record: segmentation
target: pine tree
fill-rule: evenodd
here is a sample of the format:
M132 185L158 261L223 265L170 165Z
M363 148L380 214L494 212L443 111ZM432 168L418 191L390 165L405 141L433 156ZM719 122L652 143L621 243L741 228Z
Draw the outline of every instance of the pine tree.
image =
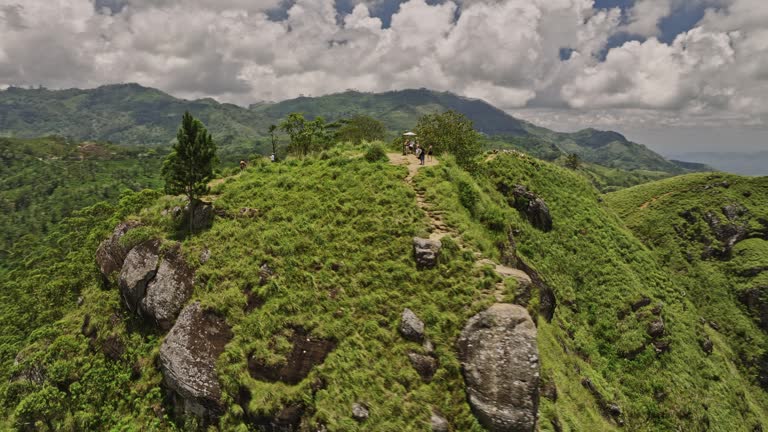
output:
M182 122L177 134L177 142L173 145L172 152L166 157L162 169L162 174L166 182L165 189L168 194L183 194L189 199L189 231L191 236L196 199L209 191L208 183L213 177L213 168L217 160L215 143L203 124L192 116L189 112L185 112Z

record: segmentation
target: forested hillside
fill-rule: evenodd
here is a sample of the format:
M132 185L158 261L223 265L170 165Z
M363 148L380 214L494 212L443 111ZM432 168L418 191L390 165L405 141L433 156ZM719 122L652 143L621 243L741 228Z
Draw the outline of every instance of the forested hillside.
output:
M124 190L138 191L147 188L157 188L161 186L159 171L162 159L168 150L137 147L123 147L92 142L77 143L58 137L27 139L0 138L0 257L7 258L13 244L20 252L27 248L21 244L33 245L54 228L57 223L74 211L101 201L115 201Z
M606 203L588 180L576 172L516 152L487 154L471 176L446 156L420 169L412 158L390 155L389 161L364 148L336 147L307 157L276 164L256 162L241 174L217 181L208 199L212 204L209 221L192 237L183 234L183 199L149 191L124 194L117 205L97 204L60 225L24 266L0 272L2 325L0 404L5 428L25 430L83 430L102 429L195 430L205 425L223 430L295 429L318 431L487 430L483 407L467 396L476 378L465 375L468 323L481 321L480 329L499 325L483 318L495 304L518 304L530 314L536 354L521 361L538 371L519 399L537 414L539 431L631 430L636 431L715 430L753 431L768 426L768 394L760 387L766 337L759 329L759 308L732 301L740 295L723 284L735 271L737 283L760 282L763 254L766 183L734 177L682 177L611 195ZM193 340L204 365L195 365L207 391L185 381L176 364L184 361L186 340ZM184 281L168 316L152 292L171 276ZM714 207L740 204L712 217L707 202L691 203L695 196L718 199ZM716 241L734 225L742 241ZM423 250L423 245L440 238L437 252ZM664 206L664 198L676 194L676 205ZM507 368L489 369L503 379ZM144 279L146 292L132 291ZM691 239L677 251L678 238ZM124 261L117 267L112 259L121 254Z

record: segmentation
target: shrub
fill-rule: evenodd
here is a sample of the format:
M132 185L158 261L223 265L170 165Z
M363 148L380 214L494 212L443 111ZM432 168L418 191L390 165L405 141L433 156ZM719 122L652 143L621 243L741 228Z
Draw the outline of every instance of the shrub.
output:
M387 159L386 152L380 144L373 144L368 147L364 156L367 161L372 163L381 161L385 161Z
M474 216L476 211L477 205L478 200L479 202L479 195L476 189L469 183L463 180L459 180L457 184L459 195L459 199L462 205Z
M493 231L500 232L504 232L507 226L504 211L497 205L492 203L485 206L481 209L479 218L485 226Z

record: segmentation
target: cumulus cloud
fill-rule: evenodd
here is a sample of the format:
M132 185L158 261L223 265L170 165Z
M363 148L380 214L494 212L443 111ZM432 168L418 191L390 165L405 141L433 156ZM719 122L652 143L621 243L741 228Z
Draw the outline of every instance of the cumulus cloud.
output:
M485 99L503 109L545 112L606 123L631 116L683 122L717 118L753 124L767 120L768 103L768 4L763 0L639 0L628 10L595 8L593 0L401 0L397 6L389 0L346 0L343 14L334 0L117 0L0 0L0 86L40 84L51 87L88 87L117 82L137 82L185 97L212 97L241 104L342 91L349 88L368 91L426 87ZM658 39L660 22L674 11L692 4L714 6L697 25L666 44ZM609 46L612 37L622 33L643 36L618 46ZM397 10L386 23L372 12L386 7ZM571 54L562 60L561 51Z

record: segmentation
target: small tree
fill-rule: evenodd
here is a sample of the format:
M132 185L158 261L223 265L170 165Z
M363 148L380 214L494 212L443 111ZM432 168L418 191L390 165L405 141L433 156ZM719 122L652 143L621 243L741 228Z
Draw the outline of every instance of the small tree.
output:
M189 112L185 112L182 122L177 134L177 142L173 145L172 152L166 157L162 169L162 174L166 181L165 189L168 194L183 194L189 199L189 231L191 236L194 211L197 198L209 191L208 183L213 177L213 167L217 161L216 152L216 146L211 136L203 124L192 116Z
M384 139L386 130L384 124L380 121L365 115L357 115L351 118L338 121L340 125L335 137L339 141L349 141L356 145L360 144L364 141L370 142Z
M474 130L472 122L463 115L452 110L438 114L427 114L420 118L415 129L421 143L425 147L432 145L435 152L447 152L453 155L460 166L470 172L474 171L475 167L474 158L481 153L481 146L478 133Z
M573 154L568 154L566 158L565 165L568 168L575 170L579 169L581 166L581 161L579 155L575 153L571 153Z
M280 129L288 133L290 140L289 150L294 153L302 157L314 150L314 146L325 144L326 139L325 134L325 122L321 116L313 120L309 121L300 113L291 113L280 125Z

